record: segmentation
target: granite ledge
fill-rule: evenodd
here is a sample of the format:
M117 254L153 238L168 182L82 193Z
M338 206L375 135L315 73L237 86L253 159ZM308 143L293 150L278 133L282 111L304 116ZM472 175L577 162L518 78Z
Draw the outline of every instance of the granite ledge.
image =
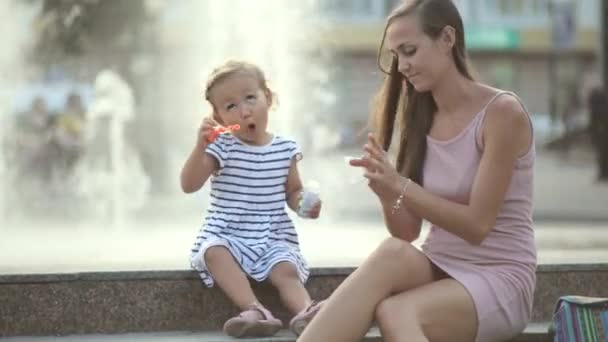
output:
M198 275L194 272L189 270L160 270L156 271L126 271L104 272L59 273L23 274L0 274L0 284L25 284L48 283L70 282L79 281L129 281L152 280L185 280L198 279ZM536 273L586 272L608 272L608 263L594 263L576 264L539 264ZM320 268L311 268L311 277L336 276L346 276L354 271L355 267L324 267Z

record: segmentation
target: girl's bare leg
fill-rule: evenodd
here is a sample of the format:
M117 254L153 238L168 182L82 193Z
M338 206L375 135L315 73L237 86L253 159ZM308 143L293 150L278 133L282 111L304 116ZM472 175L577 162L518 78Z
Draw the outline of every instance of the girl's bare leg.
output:
M251 304L258 302L245 273L242 270L228 249L222 246L213 246L206 251L204 257L208 269L217 284L234 304L238 306L241 311L247 310Z
M290 262L280 262L273 267L269 277L272 284L278 289L281 299L284 304L292 314L296 314L303 310L311 303L311 299L306 289L298 277L296 266Z

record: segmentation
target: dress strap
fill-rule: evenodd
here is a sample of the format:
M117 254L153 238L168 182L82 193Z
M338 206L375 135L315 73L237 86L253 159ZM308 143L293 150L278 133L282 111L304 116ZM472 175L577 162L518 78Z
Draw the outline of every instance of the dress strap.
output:
M532 122L530 114L520 97L514 93L510 91L498 91L486 104L483 108L481 112L480 118L477 123L477 127L475 129L475 138L477 147L479 151L483 151L483 146L481 132L481 128L483 127L483 123L485 119L487 108L498 98L503 95L509 95L515 98L520 104L524 110L527 115L531 128L532 126Z

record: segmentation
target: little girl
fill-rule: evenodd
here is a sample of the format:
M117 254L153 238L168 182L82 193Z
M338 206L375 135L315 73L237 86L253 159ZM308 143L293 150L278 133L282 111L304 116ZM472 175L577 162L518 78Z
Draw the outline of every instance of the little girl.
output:
M301 202L311 194L303 189L297 166L302 155L295 141L267 132L268 114L274 99L261 69L247 62L229 61L213 71L207 83L205 96L213 108L213 118L205 118L198 132L197 142L181 172L181 185L184 192L191 193L200 189L211 175L211 201L204 224L197 237L191 253L191 265L199 274L206 286L211 287L216 283L242 312L224 323L224 332L232 337L273 336L282 326L281 321L275 318L257 299L251 288L248 277L260 282L268 279L278 290L282 301L295 316L290 323L290 329L299 335L321 306L312 301L304 285L310 273L299 249L298 237L293 224L285 209L285 204L303 218L318 218L322 203L316 196L310 205ZM238 130L217 134L219 128L226 131L226 127L239 127Z

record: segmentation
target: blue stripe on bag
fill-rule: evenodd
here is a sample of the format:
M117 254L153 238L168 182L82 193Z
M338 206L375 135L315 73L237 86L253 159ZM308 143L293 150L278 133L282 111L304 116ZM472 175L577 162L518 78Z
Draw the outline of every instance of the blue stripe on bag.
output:
M562 296L557 302L554 312L553 321L549 331L553 334L554 342L608 342L608 298L587 297L579 296Z

